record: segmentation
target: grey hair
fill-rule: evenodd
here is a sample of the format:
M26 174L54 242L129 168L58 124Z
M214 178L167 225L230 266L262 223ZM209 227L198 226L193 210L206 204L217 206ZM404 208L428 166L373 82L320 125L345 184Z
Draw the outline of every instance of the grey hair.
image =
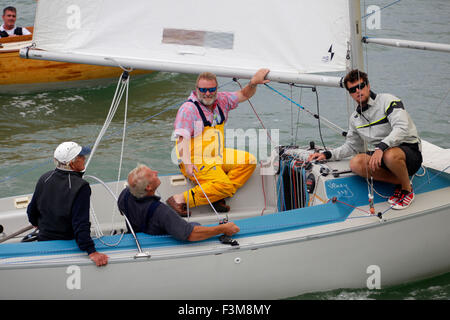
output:
M146 187L148 186L149 182L145 174L145 173L144 169L148 168L146 165L142 164L138 164L138 166L131 171L128 176L128 186L131 193L131 194L137 198L142 198L147 195Z
M67 163L58 161L55 157L54 160L54 162L56 166L56 168L64 170L72 170L72 168L70 167L70 163L74 160L72 160L68 162Z

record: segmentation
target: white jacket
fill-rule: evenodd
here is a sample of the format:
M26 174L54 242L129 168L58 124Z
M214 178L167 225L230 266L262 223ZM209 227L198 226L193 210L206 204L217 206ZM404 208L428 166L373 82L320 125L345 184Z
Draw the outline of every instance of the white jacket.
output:
M353 155L357 153L361 153L366 151L364 141L369 145L379 148L383 151L390 147L396 147L403 143L418 144L421 151L421 142L415 125L409 115L404 108L403 104L400 99L390 94L376 94L371 91L367 106L363 107L358 106L351 116L349 123L349 128L345 143L341 146L335 149L331 150L331 160L339 160ZM326 158L330 158L330 153L328 153Z

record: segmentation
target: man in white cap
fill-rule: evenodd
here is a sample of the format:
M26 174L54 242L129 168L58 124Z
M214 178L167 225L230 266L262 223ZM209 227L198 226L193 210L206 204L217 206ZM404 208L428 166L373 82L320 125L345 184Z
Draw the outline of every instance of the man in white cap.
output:
M39 229L38 241L57 240L68 240L75 239L80 249L87 252L91 260L98 266L106 265L108 261L108 256L96 251L94 243L90 235L90 227L89 214L91 189L88 182L81 178L85 169L85 156L91 152L89 148L80 146L74 142L63 142L55 149L54 156L56 168L42 175L38 181L31 201L27 209L28 218L30 223Z

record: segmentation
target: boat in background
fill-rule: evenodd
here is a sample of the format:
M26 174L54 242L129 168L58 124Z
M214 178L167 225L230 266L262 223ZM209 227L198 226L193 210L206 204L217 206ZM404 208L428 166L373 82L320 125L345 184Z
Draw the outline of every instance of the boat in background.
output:
M63 62L49 61L25 59L20 58L19 53L20 49L27 47L32 45L32 35L0 38L0 94L7 93L23 93L79 87L87 87L92 85L114 83L124 70L118 67L109 67L94 65ZM131 74L136 75L147 74L153 72L148 70L134 70ZM27 27L33 33L33 27Z

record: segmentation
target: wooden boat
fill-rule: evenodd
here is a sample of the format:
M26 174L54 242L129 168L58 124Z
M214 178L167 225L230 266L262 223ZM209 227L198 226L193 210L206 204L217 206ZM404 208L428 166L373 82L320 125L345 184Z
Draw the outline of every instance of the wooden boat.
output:
M112 83L112 79L117 79L122 73L121 69L117 67L109 67L93 65L51 61L23 59L18 55L21 48L27 47L32 44L32 35L7 38L0 38L0 93L23 93L51 89L61 89L75 87L85 87L99 84ZM151 73L153 71L145 70L135 70L131 73L134 75ZM31 31L33 31L33 27L26 27Z

